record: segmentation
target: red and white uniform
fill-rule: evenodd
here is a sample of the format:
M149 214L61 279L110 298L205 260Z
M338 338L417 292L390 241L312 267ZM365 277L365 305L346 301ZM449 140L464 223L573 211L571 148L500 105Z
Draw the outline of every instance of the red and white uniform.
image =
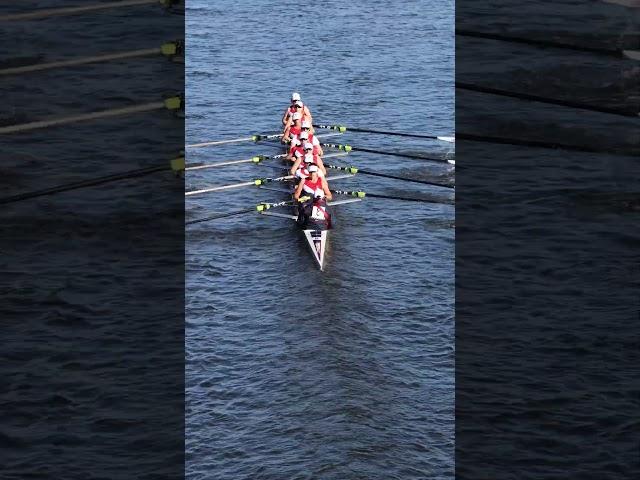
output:
M305 105L301 102L297 102L303 106L298 109L293 106L294 105L289 106L286 112L286 114L285 121L292 117L295 113L300 113L301 115L301 119L304 120L308 120L309 116L307 115L308 110Z
M289 135L291 138L295 137L299 137L299 136L301 132L301 128L294 125L290 127L289 131Z
M318 165L318 156L314 148L314 152L305 153L304 156L304 160L303 158L304 163L308 165L313 164Z
M310 172L308 171L308 167L313 164L311 163L301 163L295 173L295 176L302 179L306 179L310 176ZM318 170L318 177L321 178L325 175L321 172L323 171Z
M295 159L294 160L295 162L296 152L300 153L299 154L298 156L304 156L304 150L302 146L303 145L298 144L297 146L292 146L289 150L289 156L290 156ZM294 143L292 140L292 144Z
M315 198L316 197L324 198L325 196L322 184L322 179L319 175L315 182L308 178L303 179L303 184L302 191L305 193L310 195Z
M309 132L305 131L300 135L299 136L300 140L304 143L311 143L314 147L314 151L320 147L320 143L317 137L313 134Z

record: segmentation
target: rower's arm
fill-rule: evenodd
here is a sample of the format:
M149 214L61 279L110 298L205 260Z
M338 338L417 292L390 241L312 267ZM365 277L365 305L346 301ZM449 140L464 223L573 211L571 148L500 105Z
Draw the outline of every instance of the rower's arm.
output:
M313 134L315 134L315 130L313 126L313 118L309 109L305 104L305 112L308 117L308 121L312 124L310 132Z
M327 199L330 200L332 200L332 194L328 186L328 183L324 177L322 177L322 184L323 190ZM302 181L301 184L303 183Z
M319 156L317 159L317 164L318 168L322 171L323 175L327 175L326 169L321 158Z
M297 186L293 196L296 201L298 201L302 191L304 183L304 180L301 180Z
M285 110L282 120L283 125L287 125L288 121L289 112L289 108L288 106Z
M291 169L290 170L290 174L293 175L294 175L298 168L301 162L302 158L297 158L299 159L296 159Z
M284 131L283 132L282 140L289 139L290 141L289 134L290 130L293 125L292 117L290 116L287 120Z

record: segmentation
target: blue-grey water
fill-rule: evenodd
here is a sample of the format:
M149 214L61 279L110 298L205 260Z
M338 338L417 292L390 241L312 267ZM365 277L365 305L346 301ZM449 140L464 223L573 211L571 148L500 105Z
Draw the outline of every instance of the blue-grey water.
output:
M187 474L190 479L436 479L453 477L454 335L453 304L454 206L369 199L362 203L336 207L324 272L319 272L293 222L250 214L189 226L186 233ZM282 1L250 0L244 2L192 0L187 7L187 144L276 131L292 91L299 91L318 123L341 123L358 127L448 135L454 132L454 2L427 1L309 2L301 6ZM399 175L454 182L454 170L443 164L354 152L349 158L331 162ZM250 188L187 198L187 220L245 208L262 201L283 200L282 194ZM453 198L450 190L364 176L332 183L332 188L360 189L390 195ZM450 144L353 133L331 139L357 146L403 150L420 154L454 154ZM228 184L279 174L267 166L245 165L187 173L186 188ZM278 148L265 144L243 143L188 150L188 162L242 159L254 155L279 153Z

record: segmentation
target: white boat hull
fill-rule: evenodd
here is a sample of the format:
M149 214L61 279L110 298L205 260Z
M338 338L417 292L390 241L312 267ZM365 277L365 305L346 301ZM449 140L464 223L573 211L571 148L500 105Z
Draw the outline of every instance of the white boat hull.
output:
M325 254L327 244L328 232L327 230L317 230L305 229L303 231L305 238L318 265L321 271L323 270Z

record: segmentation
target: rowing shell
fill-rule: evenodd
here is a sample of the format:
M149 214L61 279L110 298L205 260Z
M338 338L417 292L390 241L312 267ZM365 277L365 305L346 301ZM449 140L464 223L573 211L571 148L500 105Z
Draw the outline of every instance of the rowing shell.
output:
M317 228L300 228L313 256L320 270L324 270L325 255L328 243L329 231L323 225L319 224ZM286 214L268 211L261 211L262 215L289 219L295 221L298 226L298 215ZM358 202L362 199L348 199L339 201L329 202L326 203L327 206ZM291 195L293 190L293 184L291 189L285 189L265 187L260 187L261 189L281 192L286 194ZM327 181L350 178L354 176L353 174L340 174L327 177ZM293 212L297 213L297 207L292 207Z
M325 255L328 243L329 231L320 223L317 228L302 228L297 221L299 216L292 214L285 214L266 210L259 213L262 215L289 219L295 221L300 228L314 258L320 270L324 270ZM261 189L281 192L290 196L292 195L294 187L292 184L290 188L286 189L264 186L258 187ZM361 198L350 199L328 202L325 205L331 206L350 203L361 202ZM334 175L330 177L326 177L327 181L351 178L355 175L353 173L342 174ZM327 154L325 158L337 156L344 156L346 153ZM291 207L294 214L297 213L297 207Z

